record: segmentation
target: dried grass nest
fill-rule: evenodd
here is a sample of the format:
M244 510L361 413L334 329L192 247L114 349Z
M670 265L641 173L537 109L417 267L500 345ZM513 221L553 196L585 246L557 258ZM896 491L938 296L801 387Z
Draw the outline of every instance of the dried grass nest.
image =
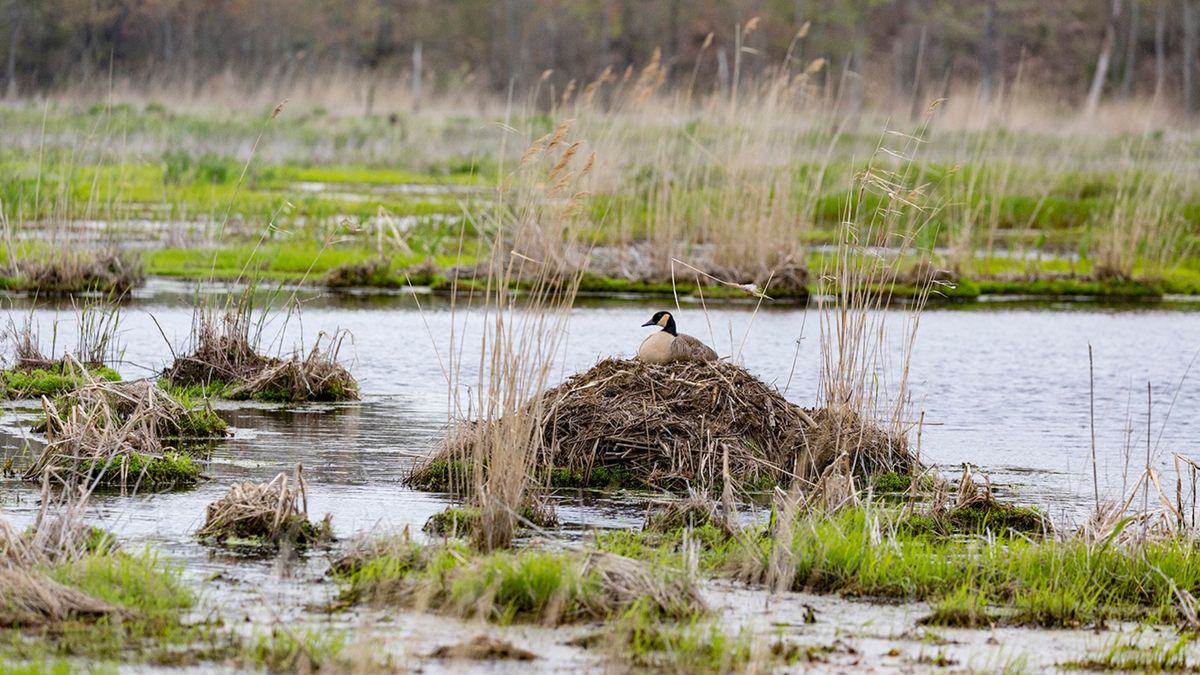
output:
M533 470L543 476L559 471L582 472L584 480L599 468L623 472L647 487L682 490L692 486L715 490L723 487L726 463L733 486L744 489L789 484L795 479L814 485L826 469L841 459L855 475L864 477L887 471L910 471L916 464L903 435L887 433L853 412L803 408L786 400L776 389L737 365L725 362L685 362L663 365L609 358L525 404L525 414L540 414L540 434L535 435ZM416 485L427 484L432 472L443 471L455 461L467 463L490 437L478 422L455 427L436 453L414 471L409 480Z

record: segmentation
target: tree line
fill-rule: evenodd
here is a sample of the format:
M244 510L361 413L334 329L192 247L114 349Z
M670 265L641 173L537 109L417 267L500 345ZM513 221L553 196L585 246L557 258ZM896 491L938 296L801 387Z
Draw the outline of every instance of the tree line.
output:
M308 76L321 77L348 67L377 78L410 77L416 67L426 92L466 87L501 93L512 87L526 89L550 78L560 92L572 79L584 84L608 69L638 68L657 58L668 82L714 88L782 67L800 70L823 63L814 75L836 86L850 72L874 96L932 94L952 83L972 83L985 98L1018 82L1072 103L1093 107L1102 99L1154 96L1194 112L1197 108L1197 27L1200 22L1200 0L671 0L651 2L641 0L0 0L0 58L4 58L3 92L9 97L41 93L69 84L103 82L112 75L162 84L196 85L230 73L249 82Z

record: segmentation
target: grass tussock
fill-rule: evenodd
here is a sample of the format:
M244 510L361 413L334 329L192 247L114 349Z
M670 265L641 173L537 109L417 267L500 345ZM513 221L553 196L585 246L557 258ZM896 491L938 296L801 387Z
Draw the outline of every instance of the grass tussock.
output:
M192 410L146 379L120 383L94 381L76 390L56 403L43 399L47 444L23 476L28 480L41 480L45 474L65 484L96 485L116 485L122 488L145 486L158 489L195 484L200 478L199 468L188 455L168 442L225 435L226 424L210 410Z
M225 545L245 544L274 548L285 542L294 546L304 547L333 540L329 516L320 523L309 521L307 510L306 485L298 465L291 481L286 474L280 473L267 483L256 484L247 482L234 484L223 498L208 505L204 524L195 534L202 540Z
M140 286L145 277L142 261L138 255L130 252L106 251L98 253L85 253L73 251L62 251L51 255L23 260L17 263L14 285L19 290L42 295L54 295L96 292L112 296L123 296Z
M585 620L602 620L619 615L638 603L645 603L661 616L672 618L692 617L703 611L704 604L693 581L685 574L669 574L639 561L603 552L527 550L476 554L464 547L452 545L423 547L403 538L365 543L334 566L334 572L343 586L342 603L400 604L435 610L458 616L480 618L497 623L530 622L552 625Z
M123 552L107 533L82 525L81 517L86 505L86 493L57 493L45 484L42 495L43 508L27 531L17 533L0 513L0 629L14 631L12 641L0 633L0 662L70 655L88 657L112 658L127 649L141 649L147 639L165 634L167 625L177 625L179 612L191 606L194 599L183 586L177 570L165 565L149 552L139 555Z
M606 359L587 371L537 396L515 414L536 414L541 422L532 473L581 472L583 485L590 484L592 472L621 470L647 487L720 489L726 471L742 490L790 483L794 477L811 485L834 460L845 453L853 457L854 470L864 475L885 470L908 470L914 462L903 439L885 433L854 418L836 421L828 411L806 410L785 400L777 391L738 366L723 362L688 362L661 366L632 360ZM452 463L472 456L480 434L473 428L451 437L429 461L415 470L410 480L415 485L430 484L432 472L444 472Z
M1082 536L1054 538L997 533L987 537L932 538L903 528L902 515L874 508L852 508L833 514L816 512L796 520L788 536L755 539L721 564L751 580L766 580L769 564L788 563L792 590L937 602L936 616L948 623L982 621L989 604L1005 612L997 612L997 622L1048 627L1101 625L1108 620L1135 620L1170 623L1181 619L1191 609L1180 605L1178 590L1200 589L1200 563L1191 543L1179 539L1145 540L1135 546L1117 546L1112 538L1097 542ZM773 557L771 547L787 544L791 555Z
M323 278L323 285L330 289L379 288L397 288L405 285L404 276L393 273L391 260L385 257L378 257L366 261L346 263L330 269Z
M433 658L457 660L494 661L530 661L535 660L539 657L529 650L523 649L509 642L485 635L479 635L460 643L438 647L429 655Z
M108 365L120 361L121 349L117 340L117 333L120 323L120 307L114 304L97 303L85 305L79 312L75 322L76 339L73 350L56 355L53 343L48 351L44 347L32 316L28 316L19 324L11 317L6 327L0 331L0 343L4 350L3 361L7 367L0 369L0 396L9 399L47 397L57 397L93 380L120 381L120 375ZM57 321L53 327L54 342L58 342L60 327Z
M307 355L297 352L286 358L262 355L258 349L258 332L251 320L250 291L239 303L218 316L211 312L197 312L193 322L194 349L188 354L179 357L163 372L163 379L172 387L196 390L226 398L275 402L328 401L358 400L360 394L357 382L338 361L341 346L348 334L343 332L331 336L321 333Z

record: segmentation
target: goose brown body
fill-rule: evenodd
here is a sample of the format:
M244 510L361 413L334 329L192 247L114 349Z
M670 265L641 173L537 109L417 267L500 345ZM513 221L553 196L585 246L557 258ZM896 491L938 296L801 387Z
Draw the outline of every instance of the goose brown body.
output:
M654 333L646 338L639 347L638 358L648 363L663 364L680 361L713 361L719 358L715 351L693 336L676 333L673 317L667 312L657 312L645 326L653 325L663 327L660 331Z

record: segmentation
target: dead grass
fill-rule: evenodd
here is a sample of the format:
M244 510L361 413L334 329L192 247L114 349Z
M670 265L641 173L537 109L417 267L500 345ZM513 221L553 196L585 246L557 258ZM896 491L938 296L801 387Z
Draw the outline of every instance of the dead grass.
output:
M332 540L332 533L329 515L319 524L308 520L306 487L301 468L298 464L291 481L285 473L278 473L270 482L257 484L246 482L234 484L223 498L208 505L204 524L196 534L200 539L221 543L228 543L235 540L252 541L272 546L287 542L296 546L306 546Z
M107 251L96 253L84 253L68 250L41 258L23 260L17 264L18 287L22 290L41 295L68 294L87 292L99 292L122 297L143 283L145 276L140 257L130 252Z
M516 414L540 420L531 466L533 475L546 475L557 469L583 472L585 484L590 473L599 468L624 471L651 488L718 490L723 484L723 466L740 489L790 483L794 478L811 487L831 463L844 455L860 476L886 470L908 470L914 464L903 438L891 436L849 413L836 414L823 410L806 410L784 399L778 392L742 368L726 362L689 362L664 366L617 359L609 359L528 401ZM479 430L468 429L448 438L438 453L413 473L412 483L421 484L427 471L467 460L475 453Z
M236 303L222 312L198 310L193 317L193 348L190 353L180 356L163 373L163 377L175 387L200 387L230 399L251 399L282 402L358 400L360 393L356 380L338 360L342 346L349 334L343 330L331 336L322 332L306 355L298 351L287 358L263 355L259 350L261 324L254 321L250 290Z
M0 511L0 627L21 627L40 626L81 618L94 618L122 614L119 608L49 578L43 571L48 565L72 559L87 553L87 540L93 533L81 522L80 517L87 497L86 493L54 493L46 481L43 486L40 510L34 524L23 533L16 532Z
M82 486L89 489L99 484L115 484L125 488L145 483L160 486L194 483L199 477L199 470L188 458L177 453L176 448L165 444L164 438L177 437L194 428L193 413L149 380L118 383L93 379L64 398L61 407L43 397L47 444L23 476L28 480L40 480L47 475L68 486Z

